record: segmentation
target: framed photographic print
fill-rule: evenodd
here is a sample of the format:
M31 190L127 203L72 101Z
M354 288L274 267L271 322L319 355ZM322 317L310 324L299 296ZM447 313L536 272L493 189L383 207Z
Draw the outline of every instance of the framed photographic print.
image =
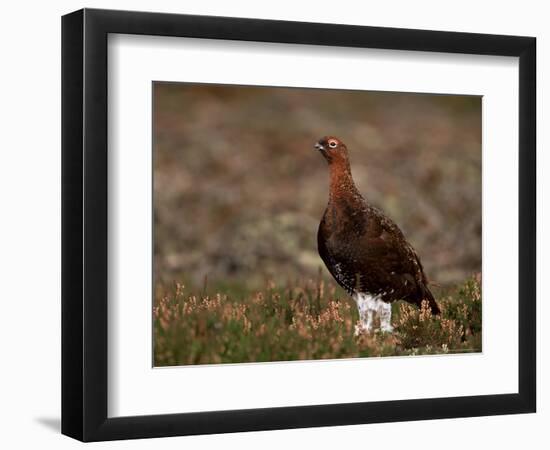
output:
M62 174L63 178L62 433L84 441L108 440L534 412L536 403L535 290L535 88L536 38L247 19L84 9L62 17Z

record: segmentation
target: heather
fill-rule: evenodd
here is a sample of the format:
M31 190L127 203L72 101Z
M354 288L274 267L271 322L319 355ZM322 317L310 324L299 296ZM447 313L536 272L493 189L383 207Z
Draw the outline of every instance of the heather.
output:
M320 278L280 286L268 281L263 289L248 292L236 288L234 295L229 288L222 293L215 293L206 286L193 292L180 283L169 287L155 299L153 310L154 334L154 361L157 366L324 359L481 352L481 290L479 277L473 277L458 286L439 293L438 302L441 308L441 316L433 316L425 303L421 308L402 302L393 304L393 334L376 331L355 336L355 328L358 319L356 307L349 298L331 282Z

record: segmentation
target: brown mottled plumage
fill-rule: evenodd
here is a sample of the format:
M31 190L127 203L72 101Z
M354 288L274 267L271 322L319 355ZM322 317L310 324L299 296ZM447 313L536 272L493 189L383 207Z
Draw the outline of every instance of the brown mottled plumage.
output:
M357 189L353 180L346 146L336 137L324 137L315 146L328 162L330 177L329 201L318 230L318 248L320 256L335 279L354 298L358 294L374 297L386 303L402 300L418 305L424 300L428 301L433 314L439 314L440 310L428 286L428 281L418 256L396 224L379 210L366 202Z

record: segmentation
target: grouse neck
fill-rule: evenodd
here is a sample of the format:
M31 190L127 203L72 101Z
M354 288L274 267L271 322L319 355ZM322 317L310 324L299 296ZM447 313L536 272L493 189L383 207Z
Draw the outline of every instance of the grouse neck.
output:
M330 201L341 198L344 198L350 195L354 197L359 194L352 177L350 166L348 161L344 161L340 162L334 162L329 164L330 186L329 199Z

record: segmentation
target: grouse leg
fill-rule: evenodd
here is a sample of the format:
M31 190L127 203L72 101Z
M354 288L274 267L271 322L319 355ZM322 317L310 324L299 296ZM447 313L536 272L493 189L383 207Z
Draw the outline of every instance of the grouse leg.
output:
M356 336L364 332L368 332L372 331L373 327L374 315L377 310L377 299L369 295L358 293L353 296L358 308L359 316L359 322L355 328L355 334Z
M378 311L380 319L380 327L381 331L386 332L392 332L393 328L391 324L391 316L392 312L391 303L387 303L379 299L378 302L378 307L379 305Z

